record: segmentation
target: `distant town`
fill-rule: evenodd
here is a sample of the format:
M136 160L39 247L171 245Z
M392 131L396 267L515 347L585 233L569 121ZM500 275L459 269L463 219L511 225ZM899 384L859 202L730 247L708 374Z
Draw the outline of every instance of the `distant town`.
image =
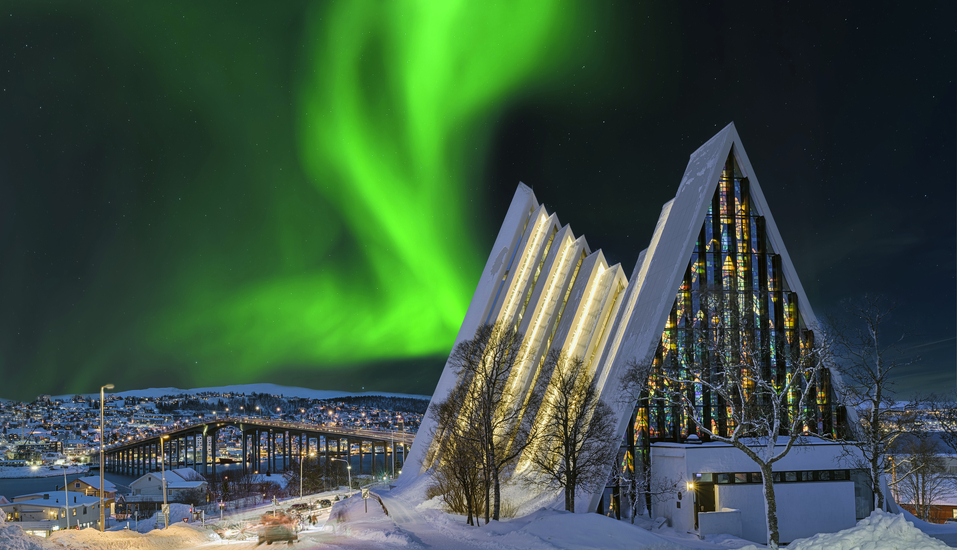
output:
M419 398L372 395L347 396L325 399L287 396L253 392L207 391L156 396L125 396L106 394L103 404L105 444L109 445L156 435L183 425L218 417L239 417L262 418L329 426L415 433L429 402ZM46 475L59 475L59 466L88 464L92 455L99 449L100 396L75 395L67 398L42 395L32 402L0 402L0 477L40 477ZM240 453L238 438L233 446L228 444L221 449L224 458Z

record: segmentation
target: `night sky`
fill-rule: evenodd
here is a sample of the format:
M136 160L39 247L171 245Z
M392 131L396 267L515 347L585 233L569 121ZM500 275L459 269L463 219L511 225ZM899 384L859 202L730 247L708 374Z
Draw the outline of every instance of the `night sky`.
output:
M51 2L5 1L0 26L0 397L31 401L37 394L89 393L110 382L120 391L155 386L193 387L261 382L350 391L371 390L431 394L516 185L523 180L558 217L629 272L650 239L662 204L673 198L690 153L733 120L816 314L838 313L840 300L878 292L899 303L894 320L913 334L905 352L923 359L899 378L900 395L955 387L957 155L955 95L957 5L952 1L818 4L659 2L238 2Z

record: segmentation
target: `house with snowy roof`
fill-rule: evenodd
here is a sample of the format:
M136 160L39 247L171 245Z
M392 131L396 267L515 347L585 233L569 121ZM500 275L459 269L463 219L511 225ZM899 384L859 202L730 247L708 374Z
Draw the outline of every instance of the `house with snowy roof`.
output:
M706 347L717 337L740 348L729 352L755 362L754 369L782 382L800 376L802 352L815 348L814 335L822 332L733 122L692 153L674 198L663 205L648 248L640 253L630 276L620 264L609 265L605 256L540 203L531 189L520 183L506 214L453 347L474 338L481 327L494 325L521 336L521 351L509 373L506 402L517 409L517 416L541 427L552 406L546 399L534 409L525 407L533 391L556 384L559 367L545 359L552 352L582 360L574 375L595 382L603 400L616 411L620 448L606 457L608 485L576 495L576 513L598 512L624 520L633 508L622 481L650 468L652 478L676 480L674 493L648 505L653 517L664 517L676 530L729 533L766 543L761 469L740 450L714 440L698 425L708 426L714 436L727 437L734 429L728 402L701 387L700 379L712 376L715 350ZM800 429L809 436L773 468L781 543L817 533L847 529L872 511L873 501L867 476L844 465L838 439L850 433L854 415L839 402L840 373L828 366L820 377L802 384L813 386L813 400L802 404L789 400L789 414L810 418ZM441 456L434 418L424 417L402 474L405 478L423 475ZM660 374L665 365L685 372L688 380L681 391L688 409L655 398L668 384ZM450 356L431 400L440 403L467 382ZM622 397L625 375L633 365L648 365L641 396ZM529 457L519 456L514 476L530 475ZM686 411L696 411L697 424Z
M12 502L0 505L6 521L15 522L26 532L47 537L51 531L79 526L80 528L97 527L99 520L100 499L72 492L57 491L17 496Z
M191 468L178 468L161 472L151 472L142 476L130 484L131 494L125 497L127 502L154 502L163 500L163 480L165 475L167 500L173 502L181 500L189 491L201 491L205 493L208 487L206 480L197 472Z
M84 476L68 482L66 489L67 491L81 493L84 495L99 498L100 496L100 478L97 476ZM104 506L111 512L115 511L116 492L117 490L114 484L108 480L103 479L103 490ZM56 490L63 490L63 485L57 485Z

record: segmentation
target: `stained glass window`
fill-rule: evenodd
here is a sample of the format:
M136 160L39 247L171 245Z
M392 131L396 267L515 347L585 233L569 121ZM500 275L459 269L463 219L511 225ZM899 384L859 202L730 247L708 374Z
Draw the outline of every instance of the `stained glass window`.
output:
M679 366L685 377L701 379L714 375L708 364L748 364L773 380L780 388L793 373L805 332L796 294L791 292L783 275L781 259L767 240L764 218L753 208L748 181L737 167L732 150L724 167L663 333L654 359L653 373L665 365ZM635 440L646 436L652 440L679 440L696 430L692 420L679 409L651 400L639 404L635 425ZM725 435L735 427L729 413L730 406L697 382L679 390L691 401L696 412L714 432ZM818 387L806 412L813 419L805 429L824 434L836 434L836 412L827 375L816 383ZM653 374L648 386L650 397L672 390L662 378ZM725 351L722 357L710 357L716 346ZM789 402L796 405L797 395L788 395Z

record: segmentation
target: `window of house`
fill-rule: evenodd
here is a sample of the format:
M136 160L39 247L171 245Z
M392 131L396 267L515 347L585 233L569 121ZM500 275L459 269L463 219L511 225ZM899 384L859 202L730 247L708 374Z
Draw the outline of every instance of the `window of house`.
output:
M818 479L821 481L827 481L831 480L830 471L824 470L819 472L818 473Z
M750 481L753 483L763 483L763 478L761 473L759 472L754 472L750 473Z
M746 473L735 473L734 476L734 483L747 483L748 481L747 476L749 475Z
M86 515L88 513L87 508L85 505L83 508L83 514Z
M797 476L797 472L786 472L784 473L784 477L785 481L789 482L793 482L797 481L798 477Z
M802 471L804 472L800 472L801 481L805 481L805 482L814 480L813 472L809 471Z
M726 473L720 473L715 475L715 482L719 484L725 484L730 483L730 474Z
M75 483L75 488L80 488L80 483L78 482Z

